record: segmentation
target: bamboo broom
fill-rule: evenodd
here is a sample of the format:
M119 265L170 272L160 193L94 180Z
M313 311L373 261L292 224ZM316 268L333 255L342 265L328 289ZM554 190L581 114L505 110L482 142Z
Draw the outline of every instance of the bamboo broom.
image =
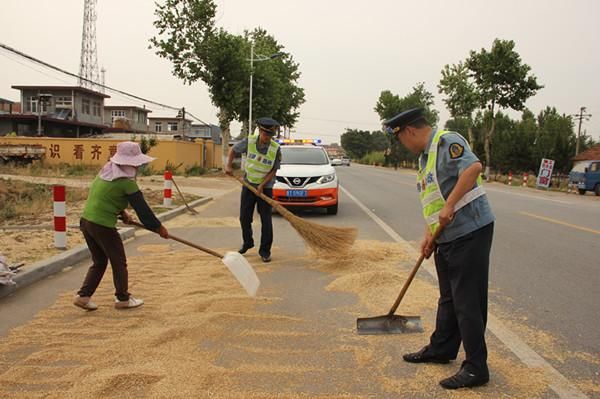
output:
M338 227L326 226L305 220L295 215L279 203L271 198L259 192L255 188L240 177L235 177L239 182L270 205L289 222L314 252L318 256L326 257L348 252L355 240L357 235L357 229L352 227Z

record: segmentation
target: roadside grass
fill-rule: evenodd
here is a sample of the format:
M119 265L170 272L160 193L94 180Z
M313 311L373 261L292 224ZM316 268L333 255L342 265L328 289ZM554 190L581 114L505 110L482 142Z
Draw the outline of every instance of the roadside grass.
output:
M68 177L93 176L98 173L100 167L89 165L70 165L66 164L52 165L47 165L40 162L36 162L26 165L20 165L8 164L0 165L0 174L22 175L42 177Z
M101 166L80 164L78 165L70 165L65 163L57 165L47 165L40 162L35 162L27 165L5 164L0 164L0 174L13 175L22 175L40 177L91 177L97 175ZM218 174L221 170L208 169L196 164L186 167L182 170L181 165L176 166L169 163L166 168L171 170L173 175L186 176L201 176ZM138 171L138 176L153 176L155 175L162 176L163 171L158 170L149 165L142 165Z
M53 209L53 200L52 185L39 184L9 179L0 178L0 212L0 227L8 222L21 224L28 222L34 224L38 223L41 218L51 220ZM80 209L87 198L88 188L67 187L66 198L67 205L69 210ZM169 210L162 206L163 198L163 190L142 189L143 195L155 214ZM173 206L183 205L183 201L178 194L173 196ZM190 202L201 197L186 193L185 199ZM127 211L134 212L130 207Z
M52 185L30 183L18 180L4 179L0 179L0 202L2 206L0 209L0 223L22 219L34 219L41 215L47 214L52 212L53 205L52 198ZM75 203L83 201L87 198L87 189L70 187L66 193L66 201L69 203Z

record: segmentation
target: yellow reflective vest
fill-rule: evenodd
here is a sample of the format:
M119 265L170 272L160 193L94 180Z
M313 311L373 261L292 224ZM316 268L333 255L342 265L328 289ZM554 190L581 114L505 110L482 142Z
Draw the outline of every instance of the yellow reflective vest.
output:
M259 139L259 135L248 136L248 144L247 155L244 166L247 180L251 183L256 184L262 183L265 177L272 169L274 165L279 147L279 144L272 140L270 142L269 148L266 154L260 153L257 148L257 143Z
M433 234L439 226L439 215L446 202L440 189L437 177L437 155L440 140L442 136L452 132L440 130L434 134L428 154L427 162L424 168L421 170L421 160L422 154L419 160L419 169L417 175L417 187L422 207L422 212L425 220ZM482 184L482 178L478 177L475 188L465 194L457 203L454 208L454 213L477 198L485 194ZM468 145L465 139L465 144Z

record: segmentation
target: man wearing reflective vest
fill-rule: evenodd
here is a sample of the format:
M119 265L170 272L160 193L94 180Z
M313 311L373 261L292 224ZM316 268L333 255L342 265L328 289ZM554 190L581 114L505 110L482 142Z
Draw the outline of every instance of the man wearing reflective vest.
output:
M279 123L271 118L261 118L257 120L259 135L252 135L233 146L229 152L225 173L233 175L233 160L237 154L247 153L244 167L246 181L256 188L258 192L272 198L276 172L280 166L281 155L278 143L272 139L279 127ZM243 243L238 252L243 254L254 247L252 224L255 205L261 218L261 240L259 254L263 262L271 262L271 248L273 240L272 215L271 206L244 186L241 193L240 214L240 222L242 230Z
M489 381L485 335L487 316L489 257L493 235L494 217L482 186L481 177L482 164L471 150L466 140L458 133L434 129L425 121L423 108L414 108L405 111L384 122L384 128L412 152L419 155L419 170L417 176L417 186L426 223L425 236L421 244L421 252L428 259L433 252L439 282L440 296L438 303L435 331L431 335L429 344L417 352L403 355L404 360L413 363L448 363L456 358L462 340L465 353L465 360L456 374L439 382L443 388L453 389L483 385ZM442 228L439 238L434 241L433 236L437 228Z

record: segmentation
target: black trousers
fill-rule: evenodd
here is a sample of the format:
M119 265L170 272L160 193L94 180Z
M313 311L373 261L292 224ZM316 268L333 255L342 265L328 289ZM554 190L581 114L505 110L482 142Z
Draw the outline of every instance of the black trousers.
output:
M78 295L88 297L93 295L99 285L106 270L109 259L110 261L113 273L113 281L115 288L115 295L120 301L124 301L128 300L130 295L128 291L128 275L127 262L124 247L116 228L109 228L86 220L82 218L80 221L80 227L92 256L93 265L89 269L85 277L81 288L78 292Z
M272 214L272 209L270 205L250 191L247 187L243 187L241 192L240 215L240 222L242 230L243 245L247 247L254 246L254 241L253 236L252 225L255 205L261 219L261 242L259 250L259 255L264 256L270 256L273 239ZM270 198L272 198L272 188L264 188L263 193Z
M439 282L440 296L438 304L435 330L431 337L427 352L437 356L455 359L462 341L466 356L463 366L470 372L481 375L488 375L487 360L487 349L485 339L485 332L487 319L489 259L493 235L493 223L448 243L441 244L436 248L435 257L436 270Z

